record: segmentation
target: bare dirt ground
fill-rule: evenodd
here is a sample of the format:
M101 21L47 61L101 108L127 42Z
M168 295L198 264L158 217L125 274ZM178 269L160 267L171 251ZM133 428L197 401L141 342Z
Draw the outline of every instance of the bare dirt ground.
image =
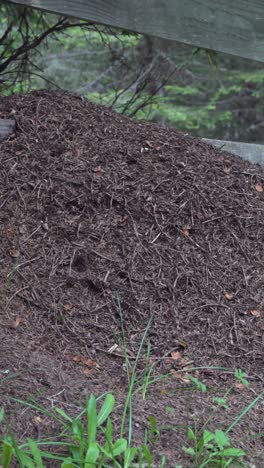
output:
M154 314L148 337L151 344L151 359L156 360L155 375L171 375L168 379L151 386L144 401L139 393L134 402L135 439L139 441L148 423L148 415L153 414L162 428L160 441L153 447L154 452L166 455L168 466L190 466L180 447L186 444L186 430L188 426L202 427L212 409L212 397L223 393L231 384L230 372L223 370L201 370L193 373L210 388L205 394L196 391L178 371L200 366L217 366L229 369L241 368L249 374L250 388L235 387L230 394L230 410L215 409L208 427L226 429L240 411L263 390L264 238L264 172L262 168L220 151L190 136L146 122L132 120L69 93L41 91L0 99L0 118L16 118L17 131L0 145L0 281L1 399L18 437L47 435L55 430L49 420L36 420L32 412L13 402L12 397L27 399L31 394L45 406L57 405L74 414L92 391L96 396L112 390L117 398L116 421L126 394L127 380L121 348L125 341L132 363L149 319ZM253 464L263 467L263 403L259 402L232 431L232 439L246 449ZM144 372L144 358L140 363L139 376ZM120 345L112 355L109 350L114 345Z

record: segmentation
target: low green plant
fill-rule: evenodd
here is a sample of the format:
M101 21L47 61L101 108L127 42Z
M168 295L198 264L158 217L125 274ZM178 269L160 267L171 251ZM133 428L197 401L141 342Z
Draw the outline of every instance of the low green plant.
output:
M125 360L128 383L127 395L117 435L115 435L111 417L115 404L115 398L110 392L97 398L92 394L81 412L73 418L59 407L50 411L33 400L23 401L13 398L15 402L31 408L54 420L61 429L57 436L49 439L34 440L29 438L24 442L18 442L9 427L5 427L7 435L0 439L0 467L9 468L15 464L23 468L44 468L46 461L51 466L60 464L61 468L103 468L114 467L121 468L146 467L150 468L154 466L153 458L149 447L159 444L162 431L174 429L175 427L158 427L156 418L153 414L148 417L149 426L145 433L145 439L143 445L133 446L132 441L133 417L133 398L140 392L144 401L148 387L162 378L168 378L168 375L155 377L152 375L156 362L151 360L151 346L149 341L144 359L145 365L143 371L137 368L154 314L150 317L142 336L136 356L132 362L127 351L124 326L121 305L118 298L122 333L122 344ZM225 431L221 429L209 430L209 424L217 407L228 409L228 396L233 389L237 381L248 387L247 375L241 369L236 369L233 373L235 381L223 396L213 396L214 408L202 427L194 430L189 427L187 432L188 446L183 446L183 451L191 457L191 466L198 468L222 468L244 466L243 459L245 453L242 449L234 447L229 437L229 433L250 410L263 396L264 391L242 411ZM192 376L190 372L204 370L204 367L188 368L188 379L195 392L208 392L207 386L196 377ZM159 468L166 466L166 458L162 455ZM4 411L0 409L0 424L4 425ZM215 367L208 368L227 372L231 372L230 369ZM103 399L103 402L99 410L96 403ZM175 408L167 407L167 412L175 412Z
M137 460L138 466L152 466L153 459L146 444L139 447L130 446L126 438L122 437L114 438L112 422L110 416L114 408L115 400L113 394L107 394L99 411L97 409L97 401L94 395L91 395L83 411L76 418L71 418L66 412L59 408L55 408L55 414L38 405L25 402L17 401L31 407L51 417L62 426L63 430L56 440L48 440L42 439L38 440L28 439L26 443L19 444L10 430L6 436L0 440L0 463L3 468L11 468L13 462L18 462L21 468L41 468L45 466L44 461L47 460L51 463L56 461L61 463L61 468L101 468L111 466L119 468L133 467L133 460ZM1 409L0 416L0 422L3 423L4 413Z
M153 444L157 443L159 441L160 437L160 431L157 425L157 422L155 416L151 415L147 418L149 419L150 427L150 428L147 434L147 440L148 440Z
M234 382L230 387L224 394L222 397L217 397L216 395L213 399L213 404L226 410L230 409L229 408L228 403L228 397L230 394L234 389L237 383L240 383L247 387L250 385L248 380L247 379L247 374L243 371L240 369L235 369L233 373L234 377Z
M188 439L191 443L191 446L183 447L183 451L187 454L191 456L193 462L191 466L199 468L207 467L210 468L221 468L245 466L243 462L243 457L247 454L241 449L233 446L228 435L239 422L256 404L264 395L264 390L238 415L230 426L225 431L217 429L213 432L207 429L208 419L202 431L194 430L188 427L187 435ZM245 385L249 384L246 378L246 374L238 368L234 373L236 379L237 379ZM226 399L224 398L221 402L221 406L226 405Z
M201 436L197 439L197 435L190 427L188 430L188 439L194 443L194 447L183 447L184 452L192 457L193 461L193 466L201 468L206 467L217 467L226 468L235 464L236 467L244 465L239 460L246 454L242 449L233 447L227 434L221 430L216 429L214 432L208 430L204 430Z

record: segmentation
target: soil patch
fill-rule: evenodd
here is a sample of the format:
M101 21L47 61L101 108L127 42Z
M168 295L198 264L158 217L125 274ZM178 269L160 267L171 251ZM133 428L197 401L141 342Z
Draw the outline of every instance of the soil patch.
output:
M31 391L38 392L44 387L50 397L63 387L63 397L59 401L80 401L87 392L114 390L121 393L127 379L123 368L124 360L108 352L113 345L120 345L125 337L130 356L135 357L143 332L152 314L153 320L149 335L152 357L158 359L158 372L167 372L189 362L194 366L221 366L227 368L242 368L249 373L258 391L263 382L264 239L264 170L190 136L146 122L141 122L122 116L70 93L40 91L29 94L0 98L0 119L16 118L16 133L0 144L0 251L1 371L19 372L31 368L39 371L20 374L13 385L10 378L3 394L23 397ZM177 351L184 361L170 358ZM253 425L256 432L261 422L257 417ZM153 411L157 406L157 396L153 395Z

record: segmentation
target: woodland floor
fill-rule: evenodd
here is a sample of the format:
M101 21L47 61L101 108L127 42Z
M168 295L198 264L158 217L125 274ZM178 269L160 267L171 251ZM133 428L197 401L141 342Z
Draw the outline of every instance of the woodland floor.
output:
M229 395L230 410L215 409L208 427L226 429L239 413L263 390L264 244L264 169L218 150L193 137L146 122L132 120L69 93L39 91L0 99L0 118L16 118L17 131L0 145L0 286L1 398L17 437L49 435L55 429L45 417L38 418L29 410L12 401L12 396L26 401L31 395L48 408L57 405L73 415L92 391L97 396L109 390L115 393L118 403L116 418L126 395L127 380L122 349L124 339L132 363L149 319L154 314L148 337L151 344L151 359L157 362L154 375L170 375L167 379L150 387L145 401L138 394L134 402L134 437L138 442L148 424L148 415L155 414L162 436L152 450L167 457L167 466L191 466L181 449L186 443L186 427L202 427L210 414L213 396L221 396L230 385L232 369L242 368L249 375L250 387L236 386ZM264 463L263 445L264 419L263 402L260 401L231 432L232 440L248 452L251 463L262 467ZM219 366L227 370L202 369L192 373L209 387L206 393L195 391L188 381L189 368ZM145 362L142 358L138 375L143 372ZM108 350L115 345L119 345L113 354Z

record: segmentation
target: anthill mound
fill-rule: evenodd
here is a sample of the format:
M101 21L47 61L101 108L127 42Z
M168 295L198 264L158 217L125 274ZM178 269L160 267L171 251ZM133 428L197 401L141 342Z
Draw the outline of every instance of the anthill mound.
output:
M261 372L263 353L264 273L263 264L264 234L264 172L260 167L218 150L191 136L147 122L133 120L71 94L60 92L37 91L30 94L1 98L0 118L15 118L17 125L16 133L0 145L0 192L1 258L0 262L2 345L10 350L4 354L6 359L16 343L20 362L25 362L32 353L58 356L58 361L76 353L92 357L109 349L122 336L121 321L124 327L128 345L135 351L150 316L155 314L149 335L153 356L162 357L177 349L195 365L216 365L241 367L254 374Z

